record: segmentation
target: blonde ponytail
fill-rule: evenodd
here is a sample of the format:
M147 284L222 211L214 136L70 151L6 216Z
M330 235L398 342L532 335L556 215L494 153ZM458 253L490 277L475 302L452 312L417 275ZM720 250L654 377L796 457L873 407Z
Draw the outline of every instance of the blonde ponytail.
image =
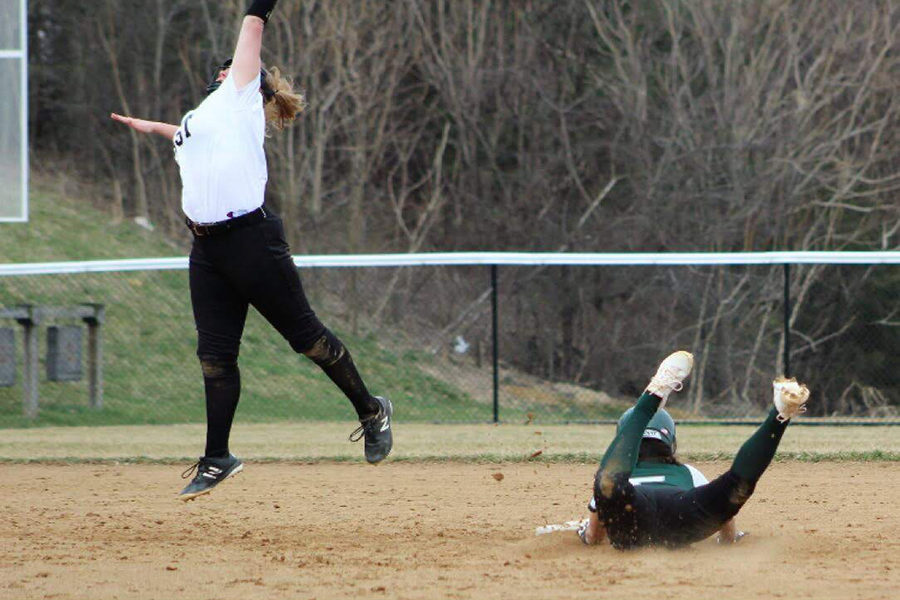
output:
M266 82L275 93L264 105L267 124L279 131L292 123L304 110L306 106L306 101L303 95L292 90L292 81L282 76L277 66L267 70Z

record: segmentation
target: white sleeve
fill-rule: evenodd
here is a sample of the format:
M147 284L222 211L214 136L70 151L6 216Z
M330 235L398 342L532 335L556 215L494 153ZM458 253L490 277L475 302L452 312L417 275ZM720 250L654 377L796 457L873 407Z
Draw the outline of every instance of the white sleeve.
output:
M242 110L262 108L262 95L260 92L260 81L258 77L253 79L241 89L237 89L232 73L230 71L226 78L222 83L220 89L223 93L227 94L236 105L237 110Z
M706 484L709 482L707 478L699 470L692 466L685 464L690 473L693 481L694 487L698 487Z

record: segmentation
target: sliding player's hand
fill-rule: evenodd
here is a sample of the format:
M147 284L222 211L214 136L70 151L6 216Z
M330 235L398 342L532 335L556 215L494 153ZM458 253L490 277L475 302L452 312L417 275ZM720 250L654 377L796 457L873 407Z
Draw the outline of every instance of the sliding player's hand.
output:
M586 545L596 545L604 541L606 537L606 531L600 522L599 518L595 512L591 512L589 518L582 521L577 531L580 540Z
M724 536L720 533L716 538L717 544L722 545L729 545L737 543L747 535L747 533L743 531L737 530L734 534L730 539L726 536Z
M577 530L577 534L582 543L586 545L591 545L592 543L587 540L587 532L589 524L589 519L584 519Z

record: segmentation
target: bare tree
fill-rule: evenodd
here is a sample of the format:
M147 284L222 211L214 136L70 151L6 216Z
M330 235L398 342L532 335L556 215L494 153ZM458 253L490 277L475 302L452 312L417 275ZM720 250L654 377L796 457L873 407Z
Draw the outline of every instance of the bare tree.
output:
M656 0L626 3L609 0L401 0L282 0L268 27L264 62L282 69L307 96L310 105L300 125L267 141L270 169L269 197L284 217L289 240L297 252L477 250L595 251L897 249L900 230L897 79L899 10L895 2ZM500 293L520 309L503 316L504 361L539 374L629 394L643 384L610 364L627 364L640 374L658 360L661 345L693 347L700 357L690 404L696 412L762 407L768 381L783 363L780 269L504 269ZM111 135L100 115L123 110L173 122L201 100L210 69L232 47L245 2L116 0L91 13L79 3L30 2L32 21L32 121L36 153L75 166L114 214L147 217L173 239L188 238L180 223L178 173L163 142ZM828 372L821 410L882 411L880 402L900 403L900 385L881 366L894 347L893 304L900 282L873 269L792 268L791 364L810 373ZM432 350L485 325L488 293L482 270L360 273L334 281L342 305L359 323L383 323L422 336ZM865 356L842 373L824 368L844 344ZM870 351L866 339L881 339L886 350ZM75 43L97 37L99 45Z

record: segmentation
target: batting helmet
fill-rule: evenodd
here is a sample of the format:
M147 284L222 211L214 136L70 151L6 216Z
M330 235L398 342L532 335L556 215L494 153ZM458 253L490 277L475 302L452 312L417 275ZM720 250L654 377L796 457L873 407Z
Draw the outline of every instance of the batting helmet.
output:
M674 419L671 416L665 409L659 408L648 423L642 435L642 439L656 439L661 441L669 447L674 455L676 448L676 432ZM625 421L633 412L633 407L625 411L618 421L617 428L617 432L621 429Z
M219 73L223 70L231 67L233 60L228 59L215 68L206 89L207 95L211 94L219 88L221 84L218 80ZM271 88L267 81L267 71L263 68L260 73L260 90L263 95L266 102L272 98L275 94L275 90Z

